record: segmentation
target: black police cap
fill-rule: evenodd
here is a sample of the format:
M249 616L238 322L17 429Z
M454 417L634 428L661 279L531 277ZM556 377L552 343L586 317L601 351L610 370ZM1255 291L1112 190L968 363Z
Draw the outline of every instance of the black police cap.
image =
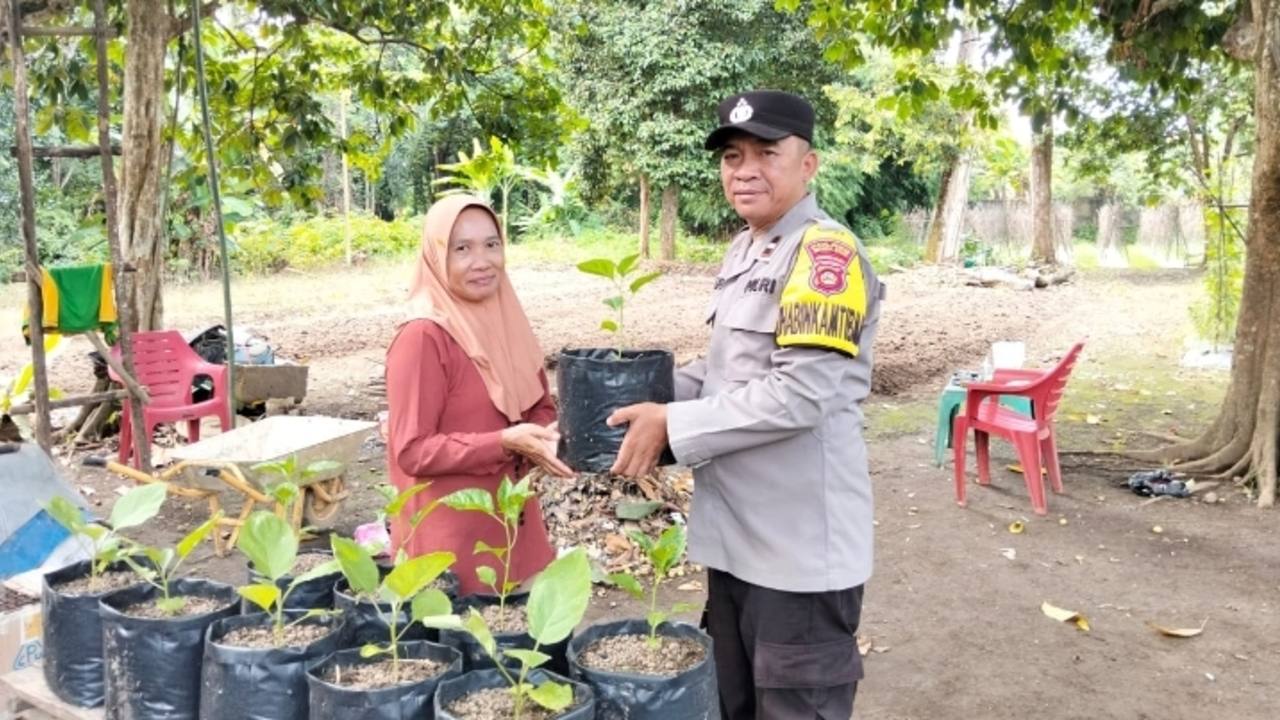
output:
M812 142L814 122L814 109L810 103L800 96L782 91L760 90L735 95L721 102L718 108L719 127L708 135L704 145L707 150L721 149L734 132L743 132L765 140L775 141L793 135Z

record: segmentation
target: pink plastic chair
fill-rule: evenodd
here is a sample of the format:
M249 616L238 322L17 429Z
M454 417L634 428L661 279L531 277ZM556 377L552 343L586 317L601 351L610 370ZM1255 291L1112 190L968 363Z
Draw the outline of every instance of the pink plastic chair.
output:
M151 443L157 424L187 421L189 442L199 440L200 417L217 416L224 432L233 428L228 402L228 374L226 366L207 362L193 351L176 330L135 333L131 335L135 377L146 388L150 396L150 402L144 406L142 414L146 441ZM130 413L122 412L119 458L120 464L128 464L133 454L133 431ZM192 402L192 383L197 374L212 377L214 388L213 398L200 402ZM112 379L121 382L114 370L109 370ZM111 351L118 358L120 353L118 346Z
M1034 512L1040 516L1048 513L1041 467L1046 469L1054 492L1063 493L1053 421L1069 376L1084 345L1083 341L1073 346L1052 370L999 370L991 382L968 384L964 411L956 416L953 444L956 502L962 507L966 506L965 454L968 429L974 430L979 484L990 485L989 435L996 434L1013 444L1017 452ZM1016 395L1030 398L1035 417L1025 415L1000 404L997 398L1002 395Z

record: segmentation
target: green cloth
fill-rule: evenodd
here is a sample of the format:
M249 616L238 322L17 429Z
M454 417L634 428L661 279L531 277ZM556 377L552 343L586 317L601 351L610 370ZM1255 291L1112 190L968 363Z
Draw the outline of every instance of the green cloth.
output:
M108 344L114 344L117 325L111 290L112 280L110 266L92 265L45 268L45 284L52 280L53 288L44 288L45 312L43 329L49 332L73 334L89 331L101 331ZM24 317L23 332L29 345L28 319ZM56 305L56 327L50 311Z

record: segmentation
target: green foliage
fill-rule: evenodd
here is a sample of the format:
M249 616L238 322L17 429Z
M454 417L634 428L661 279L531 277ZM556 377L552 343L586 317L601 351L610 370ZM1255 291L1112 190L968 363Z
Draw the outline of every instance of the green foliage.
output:
M481 565L476 568L477 578L492 589L499 599L500 613L505 613L507 596L520 584L510 578L513 551L517 543L524 506L533 495L530 486L531 480L528 476L515 485L504 475L495 496L480 488L468 488L456 491L440 499L439 503L458 511L484 514L501 525L506 543L499 547L493 547L482 541L477 541L474 551L476 555L492 555L500 566L502 574L500 579L492 567Z
M166 548L139 546L136 552L125 555L123 559L140 578L160 591L162 597L156 601L156 606L162 611L170 615L179 614L186 604L186 597L172 597L170 590L171 583L177 576L179 568L195 548L215 531L222 516L220 511L189 533L173 548ZM136 559L139 554L147 560L146 564L140 563ZM164 488L159 482L154 485Z
M473 608L464 620L456 616L427 618L426 626L465 630L480 644L509 685L514 696L514 719L521 719L530 701L553 713L563 711L573 703L573 694L569 686L549 681L537 686L529 683L529 673L549 661L552 657L539 651L539 647L556 643L566 638L583 618L591 597L591 569L585 551L579 547L551 562L535 579L531 589L527 607L528 633L534 640L533 649L503 648L498 646L482 615ZM514 660L519 663L519 670L513 674L507 667L506 659Z
M653 581L648 593L648 612L646 618L650 628L648 640L650 647L658 647L657 629L673 613L695 609L691 604L679 603L669 609L658 609L658 593L661 583L684 555L686 540L684 525L674 524L669 527L655 540L637 531L628 532L628 536L644 553L653 574ZM646 601L646 592L642 584L634 575L627 573L614 573L609 576L609 581L641 601Z
M578 264L578 269L582 272L607 279L614 287L614 294L602 302L613 311L613 319L603 320L599 328L614 335L618 341L617 353L620 357L626 346L625 310L627 305L641 289L661 276L661 271L639 274L639 254L631 254L616 262L606 258L597 258L584 261Z
M266 493L282 508L284 516L289 516L293 505L301 497L303 486L319 477L331 477L342 470L343 464L330 460L317 460L304 467L300 466L296 453L284 458L255 464L250 469L263 475L273 475L279 478L277 482L270 484L264 483Z
M279 581L290 575L298 559L298 540L291 526L275 514L267 511L257 511L250 515L241 529L236 548L249 560L254 571L265 578L266 582L254 583L238 588L240 595L267 613L270 618L275 646L282 647L285 641L284 632L287 627L327 612L323 610L311 610L291 622L286 622L285 605L290 594L303 583L338 572L343 568L337 559L323 563L308 571L292 578L282 591L279 586Z
M373 604L389 630L386 644L367 644L361 648L361 656L368 658L388 653L392 657L393 674L398 672L399 644L404 634L414 623L451 615L453 611L448 597L440 589L428 587L456 561L455 554L448 552L438 552L400 561L379 584L379 570L370 552L354 541L334 534L331 538L331 545L336 559L352 590L363 596L377 597L381 601ZM400 628L400 615L407 604L410 608L410 621ZM389 608L385 613L382 609L382 602Z
M121 535L121 531L140 525L152 519L159 511L168 495L164 483L152 483L132 488L116 501L106 526L96 523L86 522L80 509L62 497L54 497L46 507L50 515L71 533L88 541L92 551L91 576L96 578L111 564L125 560L140 551L136 543Z
M345 257L345 242L342 218L315 217L286 227L270 220L249 222L239 226L232 258L233 264L244 270L257 273L275 272L287 267L310 269L339 263ZM365 215L353 214L350 219L352 251L372 257L399 257L417 248L420 243L420 224L407 220L387 222Z
M1195 301L1191 308L1193 323L1200 337L1212 343L1215 348L1231 344L1236 332L1236 324L1243 288L1244 264L1245 258L1244 243L1237 233L1242 219L1238 210L1226 210L1225 213L1214 207L1205 209L1207 242L1206 251L1207 271L1204 276L1204 295Z
M536 263L575 264L598 257L619 257L634 253L639 244L639 235L633 230L624 230L611 227L588 226L576 234L568 235L535 237L518 245L508 247L507 260L509 264L531 264ZM719 263L727 245L704 237L677 232L676 248L678 261L689 263Z

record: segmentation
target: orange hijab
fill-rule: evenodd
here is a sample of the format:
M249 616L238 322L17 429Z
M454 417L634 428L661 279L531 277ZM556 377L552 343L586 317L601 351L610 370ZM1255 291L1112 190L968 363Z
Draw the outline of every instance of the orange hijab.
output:
M468 207L480 207L492 214L496 228L502 228L496 215L484 200L468 195L453 195L441 199L430 208L426 215L420 255L409 292L410 319L427 318L441 326L459 345L476 366L495 407L514 423L521 420L523 413L539 401L544 392L540 377L543 360L542 351L505 271L499 273L499 286L496 294L478 304L455 296L449 288L446 266L449 239L458 216Z

